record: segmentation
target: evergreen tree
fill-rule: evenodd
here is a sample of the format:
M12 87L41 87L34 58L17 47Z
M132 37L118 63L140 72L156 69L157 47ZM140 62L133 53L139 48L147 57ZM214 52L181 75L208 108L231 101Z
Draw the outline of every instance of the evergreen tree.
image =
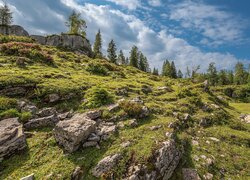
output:
M157 75L158 77L159 74L158 69L154 68L153 69L152 75L153 73L153 75Z
M192 68L191 78L194 79L197 77L198 73L197 72L199 71L200 67L200 65L197 66Z
M138 61L139 57L138 48L135 46L133 46L130 52L130 65L134 67L138 68L139 62Z
M218 84L221 85L227 85L228 83L227 74L225 70L221 70L218 74Z
M173 78L177 78L177 73L176 68L173 60L171 63L170 73L170 77Z
M186 78L190 78L191 77L191 73L189 67L187 65L186 70Z
M244 65L242 63L238 62L235 66L235 74L234 83L238 85L245 84L247 80L246 77L246 73L244 69Z
M85 37L86 37L86 30L87 26L86 25L86 21L83 19L81 19L81 15L80 13L76 13L76 11L73 11L69 17L67 23L66 21L66 26L70 27L69 28L69 33L74 34L80 34Z
M129 65L130 61L129 63L129 59L130 58L126 57L125 64L128 65Z
M121 64L125 65L126 63L126 59L124 55L122 50L120 50L118 58L118 62Z
M13 20L12 13L8 5L7 4L6 2L4 5L0 7L0 25L4 25L7 26L11 25L11 24Z
M163 69L162 74L164 76L166 76L171 78L172 74L172 68L170 62L167 60L166 60L163 65Z
M103 57L102 52L101 48L102 50L102 41L100 29L96 35L94 46L93 50L94 56L94 58L101 58Z
M178 70L177 78L178 77L179 78L183 78L183 72L182 74L181 70Z
M146 72L149 72L149 66L148 61L146 57L145 55L144 57L144 54L140 52L139 55L139 69Z
M233 71L229 71L228 70L227 75L228 84L233 84L234 82L234 76Z
M111 62L116 64L117 62L116 45L113 39L112 39L109 44L108 47L107 53L109 54L107 56L108 58Z
M215 68L215 63L210 63L207 71L208 80L210 84L211 85L213 86L217 84L218 80L216 66Z

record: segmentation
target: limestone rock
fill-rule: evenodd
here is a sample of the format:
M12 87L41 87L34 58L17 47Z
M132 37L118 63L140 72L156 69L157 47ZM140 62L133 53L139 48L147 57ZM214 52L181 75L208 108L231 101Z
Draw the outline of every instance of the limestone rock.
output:
M23 107L21 109L22 112L29 112L33 115L35 115L38 110L38 108L34 105L26 104L28 105L26 105Z
M92 147L94 147L98 145L98 143L94 141L88 141L83 144L83 148Z
M93 110L95 111L90 111L86 113L86 116L91 119L94 120L95 120L101 117L102 113L102 111L100 110Z
M96 128L96 122L90 119L84 114L76 114L70 119L66 121L60 121L55 127L53 131L54 131L54 135L57 142L64 147L66 151L71 152L69 153L76 151L83 142L87 140L87 139L91 133L95 132Z
M121 158L121 155L120 154L116 154L114 155L108 156L101 160L94 168L93 170L92 168L92 173L95 177L99 177L106 173L107 173L112 170L113 167L116 166L116 165Z
M12 119L7 119L0 121L0 159L1 159L12 154L16 151L22 150L26 148L26 138L24 133L23 130L22 124L19 123L17 118L10 118Z
M146 85L143 85L141 89L141 91L145 94L153 93L151 92L153 91L151 87Z
M46 37L38 35L31 35L30 37L32 38L38 43L42 45L45 45L46 43Z
M51 94L47 97L49 98L49 102L51 103L56 102L60 100L60 96L57 94Z
M183 168L182 171L183 176L183 180L200 180L200 178L196 170L195 169L187 168Z
M39 118L29 120L28 122L24 124L25 129L41 128L42 127L54 127L55 125L59 120L57 116L55 115L51 115L51 116Z
M203 174L203 178L206 180L212 180L213 178L213 174L209 173L208 173L204 175Z
M113 104L108 106L108 111L110 112L114 112L118 110L119 108L119 104Z
M130 122L127 124L131 127L135 127L138 126L137 120L136 119L132 119L128 121Z
M101 138L99 138L101 137L95 134L96 133L91 133L89 137L88 136L88 141L90 141L99 142Z
M71 175L71 180L82 180L83 175L83 171L81 167L77 166L79 167L76 167Z
M29 36L28 32L22 27L18 25L5 26L1 25L0 26L0 34L8 35L23 36Z
M159 125L157 126L153 126L149 128L151 131L154 131L159 129L163 126Z
M34 174L34 173L27 176L20 179L21 180L35 180Z
M56 114L56 112L55 108L50 107L48 108L44 108L40 110L37 114L39 117L43 117L50 116Z

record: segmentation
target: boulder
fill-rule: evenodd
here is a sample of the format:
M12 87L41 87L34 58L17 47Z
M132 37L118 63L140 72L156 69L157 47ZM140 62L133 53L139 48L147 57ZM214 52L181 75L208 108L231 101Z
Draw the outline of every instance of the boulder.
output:
M85 114L76 114L70 119L66 121L61 121L55 126L54 130L53 130L56 141L65 148L65 150L71 153L77 150L81 144L85 142L91 133L95 132L96 128L96 122L87 117Z
M213 174L209 173L208 173L204 175L203 174L203 179L206 180L212 180L213 178Z
M6 26L0 25L0 34L8 35L23 36L29 36L28 32L22 27L17 25Z
M40 117L45 117L53 115L57 114L56 113L56 112L55 108L51 107L47 108L45 108L41 109L39 112L38 111L36 115Z
M31 129L35 128L50 127L54 127L55 125L59 120L57 116L55 115L51 115L51 116L39 118L29 120L28 122L24 124L24 128L28 130Z
M77 166L79 167L76 167L71 175L71 180L82 180L83 174L84 173L81 167Z
M187 168L183 168L182 171L183 176L183 180L201 180L196 170L195 169Z
M114 112L118 110L119 110L119 104L112 104L108 106L108 111L110 112Z
M10 118L12 119L7 119L0 121L0 159L1 159L14 153L14 152L22 150L26 148L26 139L25 135L23 131L23 125L18 122L18 118Z
M22 112L29 112L33 115L35 115L38 110L38 108L34 105L26 104L28 105L26 105L23 107L21 109Z
M93 147L94 147L98 145L98 143L94 141L88 141L84 143L82 147L84 148Z
M86 113L86 116L91 119L94 120L95 120L101 117L102 113L102 111L100 110L93 110L95 111L90 111Z
M145 94L153 93L151 92L153 91L151 87L146 85L143 85L141 89L141 91Z
M138 123L136 119L133 119L129 120L128 124L130 127L134 127L138 126Z
M99 177L102 176L102 175L107 173L113 169L117 164L121 158L121 155L119 154L113 154L115 155L111 155L106 157L99 162L94 168L93 170L92 168L92 173L95 177Z
M47 97L49 98L49 102L51 103L56 102L60 100L60 96L57 94L51 94Z
M31 174L27 176L20 179L21 180L34 180L35 179L34 174L35 173Z
M46 37L38 35L31 35L30 37L36 41L38 43L42 45L45 45L46 43Z

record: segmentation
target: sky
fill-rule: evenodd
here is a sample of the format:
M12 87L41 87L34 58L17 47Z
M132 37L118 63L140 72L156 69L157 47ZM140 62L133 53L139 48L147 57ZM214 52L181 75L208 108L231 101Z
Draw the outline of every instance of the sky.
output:
M246 0L142 0L6 0L13 12L14 23L22 26L31 34L47 35L60 33L68 30L65 23L72 10L78 11L87 22L87 37L93 45L95 36L99 28L101 30L103 41L103 53L106 53L107 46L111 39L115 40L118 50L122 49L127 57L134 44L147 56L151 68L155 67L161 69L164 60L168 59L175 62L177 68L185 72L187 66L191 69L199 65L201 73L206 71L209 63L214 62L218 69L232 69L236 63L240 61L247 66L250 62L250 1Z

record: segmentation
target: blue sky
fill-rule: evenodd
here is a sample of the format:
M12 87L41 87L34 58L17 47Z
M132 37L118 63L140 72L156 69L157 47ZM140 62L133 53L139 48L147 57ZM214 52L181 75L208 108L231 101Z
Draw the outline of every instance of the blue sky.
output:
M87 31L87 35L92 44L96 33L100 28L103 36L103 52L105 53L108 43L112 38L116 42L118 49L122 49L128 56L131 46L136 45L148 57L151 67L161 68L162 63L166 58L175 61L177 67L185 71L186 67L192 68L198 65L201 65L201 71L205 71L210 62L215 62L219 69L232 69L235 64L240 61L247 65L250 61L250 1L244 0L157 0L54 0L7 0L14 13L14 23L24 26L28 30L30 34L42 34L46 35L56 33L66 32L65 22L68 16L73 9L77 10L87 22L88 27Z

